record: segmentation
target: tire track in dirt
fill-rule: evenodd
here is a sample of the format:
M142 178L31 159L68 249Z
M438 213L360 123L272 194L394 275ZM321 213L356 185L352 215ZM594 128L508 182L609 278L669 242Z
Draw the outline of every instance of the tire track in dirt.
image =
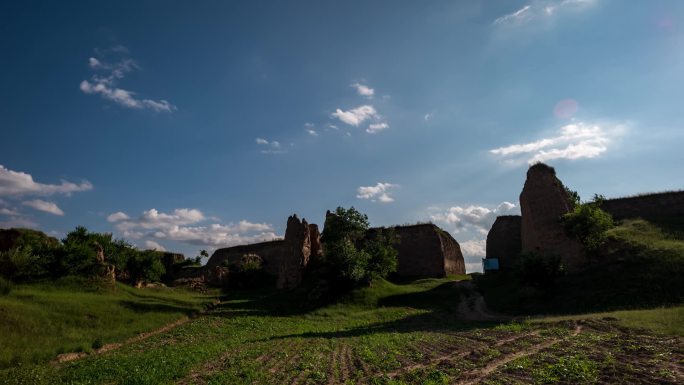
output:
M441 362L462 358L472 353L473 349L477 348L471 345L468 349L464 350L453 349L452 346L445 345L447 343L436 344L437 348L427 343L422 343L418 345L424 347L431 353L437 351L441 354L431 356L427 361L405 366L398 370L387 374L388 377L393 378L405 373L435 365ZM498 341L493 346L499 347L511 342L512 342L538 334L538 332L534 332L514 335Z
M576 324L575 328L569 336L561 338L557 338L525 348L521 351L498 358L492 361L483 368L474 370L466 373L466 376L470 377L470 378L459 381L455 384L462 385L473 385L480 382L493 372L502 366L514 360L535 354L542 350L550 347L558 343L578 335L582 330L582 325Z

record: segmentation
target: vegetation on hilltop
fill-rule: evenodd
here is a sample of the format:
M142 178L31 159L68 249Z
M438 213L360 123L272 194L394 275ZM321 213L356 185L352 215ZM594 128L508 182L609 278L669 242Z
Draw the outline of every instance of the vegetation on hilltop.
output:
M23 229L13 229L21 234L9 250L0 251L0 277L17 283L38 281L69 276L93 278L101 276L106 263L114 266L118 280L134 284L145 281L152 282L159 281L165 273L165 268L161 261L161 253L150 250L138 250L122 239L114 239L111 233L97 233L88 231L85 227L79 226L69 233L61 242L40 232ZM101 250L105 258L105 262L98 260L98 253Z
M684 256L684 240L673 236L651 223L640 218L622 221L602 235L604 242L596 251L589 265L580 272L568 273L557 277L555 284L542 288L531 285L524 281L519 271L476 276L476 282L491 308L511 314L578 314L595 311L637 308L681 304L684 299Z

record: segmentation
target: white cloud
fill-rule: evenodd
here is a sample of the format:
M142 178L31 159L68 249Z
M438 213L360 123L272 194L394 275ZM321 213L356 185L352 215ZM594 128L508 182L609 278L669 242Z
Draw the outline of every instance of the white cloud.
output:
M371 134L374 134L390 127L389 126L388 124L384 122L383 122L381 123L370 124L366 131L367 132Z
M317 136L319 135L315 130L311 129L306 129L306 131L309 135L313 136Z
M478 257L482 258L486 256L486 239L473 239L460 243L461 250L464 256L473 257Z
M167 251L166 248L165 248L157 242L152 240L146 240L144 244L146 249L150 249L164 252Z
M90 182L84 181L78 184L62 180L60 184L45 184L35 182L30 174L10 170L0 165L0 196L13 196L36 195L45 196L57 194L62 194L69 195L74 192L78 192L91 190L93 186Z
M124 213L119 211L108 216L107 219L108 222L116 222L131 219L128 215Z
M280 154L288 152L283 148L280 142L276 141L270 141L266 139L262 138L256 138L256 143L260 146L268 147L260 151L261 153L266 154Z
M278 238L271 225L264 223L255 223L243 220L235 224L220 224L216 223L200 226L200 222L209 221L200 210L183 208L174 210L170 213L164 213L154 209L146 210L138 218L131 218L123 212L116 212L107 218L116 219L115 226L126 237L136 239L147 237L181 242L194 245L220 247L224 247L269 240Z
M29 218L21 216L13 216L6 220L0 221L0 228L37 228L38 224Z
M0 209L0 215L11 216L17 216L21 215L20 213L13 209L3 208L5 207L1 208Z
M617 125L609 127L578 122L562 126L558 135L523 144L515 144L490 150L490 153L504 157L513 158L526 158L529 164L556 159L568 159L591 158L597 157L608 150L608 146L612 139L624 133L625 127L621 125Z
M370 98L372 98L374 94L374 89L362 84L358 83L355 83L351 85L356 89L358 94L365 97Z
M398 185L389 183L378 182L375 186L362 186L357 189L357 198L362 199L370 200L374 202L378 201L382 203L386 203L393 202L394 198L389 194L391 194L390 190L394 188L398 187Z
M572 10L581 11L597 2L597 0L535 0L517 10L508 14L502 16L494 20L492 24L496 26L513 25L520 25L539 20L547 20L565 10L570 11Z
M124 78L126 74L139 68L136 62L129 58L124 58L112 64L90 56L89 61L89 67L94 71L109 71L108 76L103 76L96 74L92 76L90 80L83 80L80 84L79 89L86 94L98 94L104 98L120 105L124 107L136 109L148 109L158 112L170 112L177 109L174 105L163 99L157 100L136 98L136 92L131 91L116 87L116 83L120 80ZM110 50L110 52L126 53L126 51L116 50Z
M346 111L344 111L338 108L331 116L338 119L346 124L354 126L358 126L367 120L372 119L376 119L380 117L374 107L370 105L363 105L356 108Z
M505 201L494 208L470 205L466 207L454 206L438 213L430 216L432 221L444 223L454 226L454 232L458 233L464 230L475 230L481 234L487 234L497 216L519 214L519 207L512 203Z
M31 207L37 210L49 213L60 216L64 216L64 213L55 203L36 199L34 200L26 201L22 202L23 205Z

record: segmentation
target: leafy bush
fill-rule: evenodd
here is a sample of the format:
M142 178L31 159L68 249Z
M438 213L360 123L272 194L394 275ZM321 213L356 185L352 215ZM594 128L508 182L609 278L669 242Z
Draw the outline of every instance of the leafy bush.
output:
M128 272L132 283L137 284L144 281L152 282L159 281L165 272L165 268L159 257L158 252L151 250L147 250L143 251L136 251L130 255L126 265L126 269Z
M37 264L36 258L31 247L27 245L22 246L18 246L6 251L0 252L0 274L6 278L15 281L24 281L40 273L34 268Z
M613 219L610 214L598 208L604 199L601 195L595 195L594 201L576 205L573 211L563 216L563 221L566 232L580 241L589 252L595 252L602 246L607 238L606 231L614 227Z
M325 253L323 260L323 265L329 277L345 286L356 286L360 284L369 284L375 278L384 277L396 270L397 262L397 252L392 246L396 238L391 230L378 230L372 234L368 234L369 225L367 216L359 212L353 207L346 209L338 207L334 213L326 217L325 227L322 236Z
M532 286L540 288L550 288L554 286L557 278L563 275L565 270L560 257L553 255L544 255L537 253L532 252L521 254L518 267L520 273L520 277L523 283Z
M12 288L12 283L8 280L0 276L0 295L8 295L10 292Z

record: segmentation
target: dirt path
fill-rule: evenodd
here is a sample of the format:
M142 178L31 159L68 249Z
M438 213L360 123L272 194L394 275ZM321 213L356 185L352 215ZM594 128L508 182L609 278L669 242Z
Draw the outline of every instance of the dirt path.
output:
M455 283L456 286L460 288L460 300L457 310L461 319L468 321L506 321L511 319L511 317L495 313L488 309L483 296L476 290L472 281L460 281Z
M582 328L580 325L576 325L572 333L568 337L554 339L535 345L529 347L512 354L504 356L492 361L483 368L466 373L466 376L471 378L457 382L458 385L472 385L478 383L495 371L504 365L519 358L520 358L535 354L542 350L550 347L566 339L577 336L581 332Z

